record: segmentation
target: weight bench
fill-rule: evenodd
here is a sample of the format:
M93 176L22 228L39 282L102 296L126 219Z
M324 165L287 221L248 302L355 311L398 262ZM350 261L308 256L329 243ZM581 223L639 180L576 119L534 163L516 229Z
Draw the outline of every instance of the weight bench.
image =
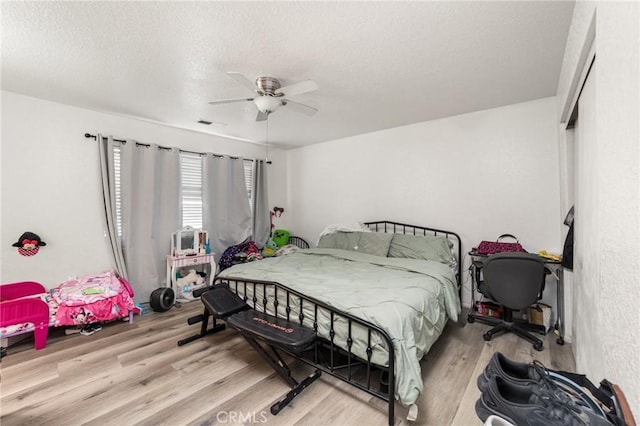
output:
M313 346L316 339L315 331L301 325L264 313L254 310L235 294L225 285L219 285L212 288L203 289L200 295L204 308L204 314L187 319L189 325L202 321L200 333L179 341L180 346L205 336L225 329L225 324L216 324L217 319L223 320L232 328L238 331L246 340L290 387L291 389L282 399L272 405L270 411L275 416L307 387L321 375L321 371L317 369L310 375L300 382L294 379L288 366L280 354L279 350L295 354L301 353ZM213 318L212 328L208 329L209 316Z

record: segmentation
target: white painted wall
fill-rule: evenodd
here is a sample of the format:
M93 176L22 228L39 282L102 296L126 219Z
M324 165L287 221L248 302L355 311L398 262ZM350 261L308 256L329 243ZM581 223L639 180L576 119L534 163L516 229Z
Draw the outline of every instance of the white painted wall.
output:
M571 81L582 72L577 59L585 49L589 26L595 15L595 70L590 77L594 100L594 135L576 135L577 185L575 274L572 286L575 316L573 327L577 371L587 374L595 384L605 378L621 386L637 419L640 413L640 332L637 303L640 298L640 224L639 75L639 6L637 2L580 2L576 4L558 87L559 114L571 95Z
M292 230L315 243L319 234L327 224L386 219L404 223L425 225L457 232L463 240L463 250L468 251L482 240L491 240L504 233L511 233L519 237L522 244L531 251L543 249L559 252L562 244L560 237L556 106L555 97L401 127L288 151L288 191L293 214ZM548 297L555 301L555 287L549 286ZM469 290L469 280L464 285Z
M94 140L84 138L84 132L110 134L118 138L130 138L142 142L177 147L198 152L211 152L251 158L264 158L264 146L227 139L143 121L73 107L2 91L1 200L1 222L0 245L1 257L0 282L35 280L50 288L72 276L99 272L110 268L102 217L97 146ZM279 149L269 149L269 158L274 162L268 169L270 204L286 206L286 155ZM22 257L11 245L27 230L37 233L48 244L34 257Z

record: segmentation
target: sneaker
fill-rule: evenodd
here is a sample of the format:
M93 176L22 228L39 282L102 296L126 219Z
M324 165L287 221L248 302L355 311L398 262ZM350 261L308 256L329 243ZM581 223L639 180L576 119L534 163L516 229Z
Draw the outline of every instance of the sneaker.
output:
M482 373L477 377L477 385L481 392L485 392L492 376L497 376L509 383L524 386L541 386L552 392L563 394L582 408L587 409L602 417L606 417L606 413L594 398L579 385L558 372L548 369L537 360L532 363L522 363L510 360L501 353L496 351Z
M94 334L95 332L90 325L86 325L81 329L80 334L87 336Z
M613 425L605 419L579 407L568 397L560 392L554 392L542 386L532 384L526 385L515 384L507 381L498 376L492 376L486 387L486 391L482 393L475 406L476 413L483 422L491 415L496 415L513 424L520 426L577 426L581 425L610 426Z
M539 384L543 382L544 378L548 376L548 371L542 364L537 361L530 363L522 363L510 360L501 353L495 352L483 372L477 379L477 383L478 389L484 393L492 376L498 376L510 383L523 385L530 384Z
M83 335L88 336L94 334L94 333L102 330L101 324L97 323L92 323L84 326L80 332Z

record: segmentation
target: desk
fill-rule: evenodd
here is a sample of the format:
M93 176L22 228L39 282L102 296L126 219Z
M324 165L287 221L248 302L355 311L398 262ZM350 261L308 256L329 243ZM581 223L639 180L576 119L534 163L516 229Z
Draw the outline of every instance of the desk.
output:
M168 255L166 262L166 286L176 291L175 284L176 269L180 268L204 264L210 264L210 270L208 275L209 286L213 285L214 277L216 273L216 265L214 256L214 252L210 254L201 254L190 256L174 256Z
M561 345L564 345L564 291L563 268L560 261L553 260L541 257L544 262L546 267L556 279L557 283L556 291L557 293L557 307L556 318L554 326L554 330L557 336L556 342ZM482 266L482 259L489 256L470 251L469 255L472 261L470 266L472 274L471 299L472 310L475 303L475 292L477 285L477 278L479 270Z

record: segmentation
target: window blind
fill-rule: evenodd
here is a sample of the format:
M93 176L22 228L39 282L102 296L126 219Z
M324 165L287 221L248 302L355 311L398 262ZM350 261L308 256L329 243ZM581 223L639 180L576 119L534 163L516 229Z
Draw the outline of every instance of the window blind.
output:
M182 222L183 226L190 226L197 229L202 229L202 165L200 155L188 153L180 153L180 160L181 190L182 212Z
M116 217L116 223L117 235L122 238L122 213L121 206L122 208L121 193L121 149L119 145L114 146L113 153L114 169L115 195Z
M247 190L250 207L253 212L252 198L253 184L253 161L244 160L244 169L245 183Z

